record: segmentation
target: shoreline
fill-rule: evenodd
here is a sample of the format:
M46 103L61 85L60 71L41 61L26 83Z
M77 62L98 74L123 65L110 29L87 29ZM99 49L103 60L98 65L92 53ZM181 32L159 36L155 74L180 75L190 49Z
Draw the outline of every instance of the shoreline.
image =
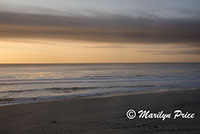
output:
M24 99L26 100L30 99L29 101L25 102L26 101L22 102L16 102L4 104L0 104L0 107L3 107L17 105L25 105L39 103L51 102L55 102L71 100L82 99L99 98L113 97L120 96L138 95L145 94L154 94L159 93L172 92L187 91L200 90L199 88L195 88L197 89L183 89L167 90L138 90L130 92L124 93L107 94L103 95L97 95L75 96L71 97L73 96L64 97L66 96L58 96L60 97L55 96L51 97L55 99L47 100L36 100L39 98L18 98L24 100ZM14 98L6 98L9 100L16 99Z
M200 117L199 119L200 111L200 89L195 90L184 90L165 92L157 93L139 94L135 94L115 96L91 98L85 98L75 99L56 101L27 104L13 105L0 107L0 133L9 134L15 133L23 134L28 133L32 134L37 133L53 133L57 134L70 133L79 133L83 134L92 133L98 134L105 133L114 133L118 134L123 133L148 133L170 133L186 134L191 133L195 134L200 132ZM177 109L179 109L185 112L194 112L196 115L194 119L167 119L163 121L159 119L143 119L135 118L134 120L130 120L126 117L126 113L128 109L133 109L137 111L143 109L149 110L153 112L158 112L162 111L169 113Z

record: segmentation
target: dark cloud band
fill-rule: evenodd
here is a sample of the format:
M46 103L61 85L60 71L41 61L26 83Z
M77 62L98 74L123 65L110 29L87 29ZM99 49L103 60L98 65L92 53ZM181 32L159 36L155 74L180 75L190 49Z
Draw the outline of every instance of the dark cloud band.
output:
M165 43L175 43L198 44L200 41L200 24L199 19L191 18L190 20L186 19L167 19L155 17L134 17L118 15L103 16L95 17L75 16L71 17L61 16L41 15L31 14L24 14L16 13L0 12L0 38L10 38L14 37L21 38L43 38L68 39L90 41L98 42L131 43L152 43L156 44Z

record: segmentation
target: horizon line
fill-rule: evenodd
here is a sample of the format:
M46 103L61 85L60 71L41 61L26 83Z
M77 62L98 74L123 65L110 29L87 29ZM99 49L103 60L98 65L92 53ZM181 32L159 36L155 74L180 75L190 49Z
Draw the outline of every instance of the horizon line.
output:
M200 62L99 62L95 63L91 62L82 62L78 63L80 62L74 63L66 63L62 62L64 63L0 63L0 65L38 65L38 64L42 65L61 64L168 64L183 63L200 63Z

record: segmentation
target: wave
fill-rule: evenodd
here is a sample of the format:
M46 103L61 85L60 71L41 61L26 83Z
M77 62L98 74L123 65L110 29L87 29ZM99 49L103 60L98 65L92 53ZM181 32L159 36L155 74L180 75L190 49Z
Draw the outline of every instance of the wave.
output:
M38 89L32 89L18 90L2 91L0 91L0 93L16 93L29 92L33 92L48 91L70 91L68 92L73 91L85 90L94 89L104 89L119 88L123 88L121 89L128 88L146 88L155 87L155 85L139 85L135 86L107 86L91 87L68 87L64 88L54 87L50 88Z
M89 83L108 82L122 82L126 81L126 82L143 81L164 81L181 80L199 80L199 76L191 77L167 77L163 76L151 77L144 77L141 75L139 75L139 76L131 78L114 78L110 79L106 78L98 78L82 79L40 79L22 80L0 80L0 85L13 85L30 84L41 84L58 83Z
M122 95L131 93L134 94L139 94L152 93L165 92L169 91L186 90L196 90L200 88L196 88L194 89L171 89L173 90L165 89L156 89L145 90L147 89L140 90L128 91L122 92L124 91L108 92L99 92L87 93L77 94L63 95L45 96L30 97L12 98L0 98L0 106L4 106L20 104L34 103L41 102L55 101L59 101L69 99L74 99L88 97L99 97L113 95L111 96L118 95Z

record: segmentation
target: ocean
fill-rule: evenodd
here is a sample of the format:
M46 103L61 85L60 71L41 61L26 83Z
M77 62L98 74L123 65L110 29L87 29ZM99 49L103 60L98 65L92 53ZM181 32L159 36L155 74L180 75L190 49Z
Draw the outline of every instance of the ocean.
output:
M52 101L66 99L70 99L80 97L91 97L113 95L127 94L132 93L142 93L157 92L179 90L192 90L200 88L200 63L134 63L126 64L0 64L0 106L7 105L29 103L45 101Z

